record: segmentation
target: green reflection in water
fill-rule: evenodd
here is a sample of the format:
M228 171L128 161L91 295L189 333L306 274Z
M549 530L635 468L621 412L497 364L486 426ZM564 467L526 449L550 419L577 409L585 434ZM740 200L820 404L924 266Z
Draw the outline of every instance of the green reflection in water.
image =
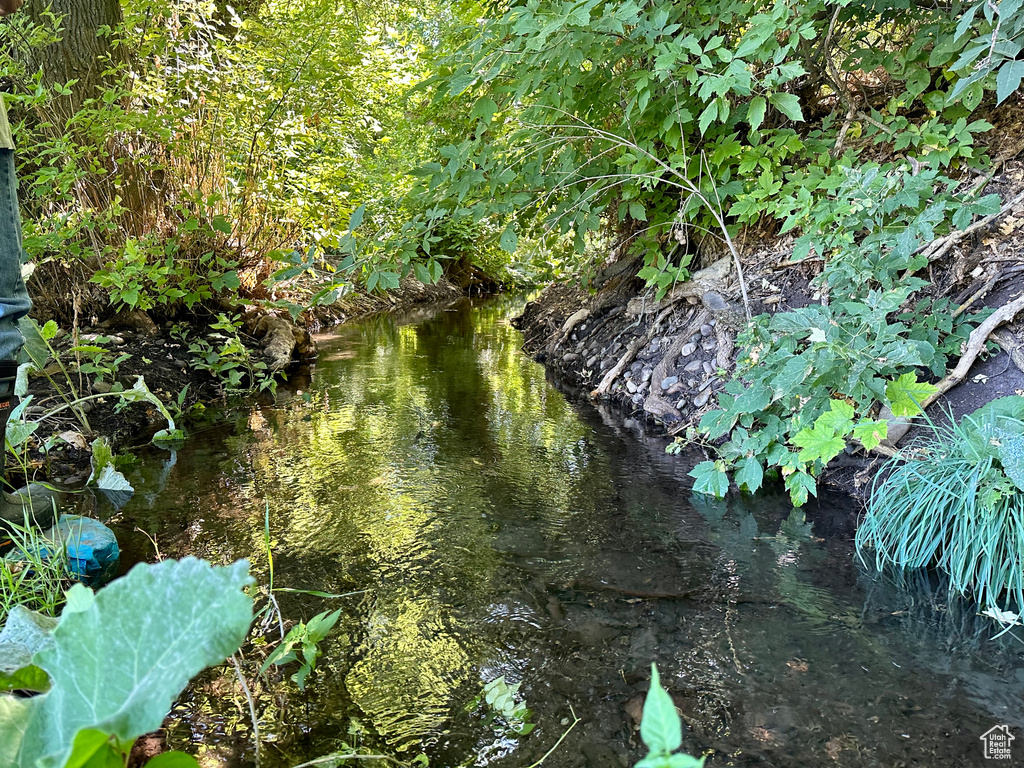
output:
M151 545L133 526L155 534L165 555L195 554L220 562L248 556L265 584L264 505L269 505L277 586L361 594L338 601L281 594L285 616L296 620L341 605L344 618L327 642L313 684L301 698L287 681L256 689L267 767L288 766L336 749L364 724L374 747L409 755L427 747L434 766L509 757L507 765L530 765L555 743L571 705L586 720L544 765L578 767L588 746L603 745L590 764L617 764L640 759L628 706L641 702L652 659L657 661L690 725L686 746L696 752L714 743L738 765L864 765L860 748L872 749L878 764L954 764L994 720L1018 724L1024 675L1019 658L986 650L978 665L968 653L952 660L945 645L951 635L926 602L908 611L917 594L860 588L847 535L820 542L808 526L845 526L843 514L792 512L785 495L739 496L721 503L684 493L688 467L654 444L652 453L586 408L580 416L519 350L520 338L505 322L510 307L497 303L417 318L415 324L382 317L326 336L312 385L273 407L253 408L190 440L185 450L136 467L131 477L139 491L117 528L125 549L151 557ZM170 743L203 754L205 766L251 761L246 703L229 666L194 684L170 729ZM462 707L499 674L520 680L539 727L521 743L503 739ZM970 610L960 635L971 643L979 636ZM928 704L927 718L907 702L908 694ZM958 723L960 742L946 738L950 722Z
M507 325L508 309L498 304L474 311L457 310L416 325L402 325L388 317L377 318L325 340L309 405L257 412L249 421L254 430L245 452L251 462L252 481L242 488L249 510L269 499L279 584L329 590L370 589L360 611L348 614L345 632L360 639L347 663L332 660L332 673L378 733L395 749L419 748L436 740L461 698L457 691L491 649L479 623L485 620L505 556L531 558L533 547L503 533L528 522L536 538L559 537L572 516L591 510L609 482L608 467L593 455L586 438L591 431L545 379L543 370L520 353L520 335ZM250 514L246 536L257 559L262 535L260 515Z

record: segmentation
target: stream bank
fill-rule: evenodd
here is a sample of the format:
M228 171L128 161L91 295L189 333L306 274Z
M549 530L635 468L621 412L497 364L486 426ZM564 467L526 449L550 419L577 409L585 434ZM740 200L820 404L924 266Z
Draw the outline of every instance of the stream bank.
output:
M735 261L723 244L705 237L693 257L692 277L671 287L660 300L638 275L644 259L629 254L627 241L615 247L587 286L576 280L550 286L513 321L525 336L524 349L545 366L559 382L597 402L607 402L669 435L679 435L698 425L702 416L717 407L717 397L737 366L737 335L746 325L745 309ZM950 299L961 311L1009 306L1024 295L1024 206L1020 193L1024 186L1024 163L1013 159L989 188L1011 203L950 247L946 256L927 267L928 284L902 310L912 312L920 300ZM814 288L812 280L821 272L822 260L811 258L793 263L793 239L741 237L736 238L750 315L782 312L829 300ZM952 415L956 420L998 397L1024 394L1024 311L990 333L987 346L960 381L927 409L928 417L940 425ZM830 463L821 477L824 484L863 500L884 456L846 451Z
M284 310L270 310L258 303L224 301L176 313L172 318L137 310L117 312L67 331L57 323L64 316L50 299L33 312L34 329L26 328L27 350L36 370L29 374L27 394L33 399L24 412L30 420L41 420L42 427L29 439L23 460L25 480L47 481L69 490L83 485L91 474L91 442L105 437L115 453L128 452L147 444L156 432L167 427L166 418L152 402L124 402L115 392L132 388L140 376L175 419L204 419L204 412L223 406L250 387L249 396L269 402L269 393L257 385L264 379L307 381L318 352L311 333L382 312L403 312L426 305L452 303L465 295L465 290L445 279L431 286L410 278L395 292L374 295L356 290L332 304L309 309L293 321ZM241 377L232 393L230 377L235 370ZM45 342L38 335L50 320L54 324L44 332ZM73 409L65 405L89 397ZM233 325L224 325L223 318L235 318Z

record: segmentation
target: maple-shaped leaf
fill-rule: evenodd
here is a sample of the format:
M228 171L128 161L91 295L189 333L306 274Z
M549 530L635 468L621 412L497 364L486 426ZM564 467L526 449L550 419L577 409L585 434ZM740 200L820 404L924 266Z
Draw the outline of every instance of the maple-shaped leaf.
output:
M887 436L887 431L888 423L884 421L873 421L867 420L861 422L854 426L852 433L854 438L860 442L866 450L871 450L878 446Z
M798 456L799 461L803 463L810 463L819 459L825 464L845 449L845 441L831 429L816 424L814 429L805 428L799 431L793 439L793 443L801 449Z
M935 386L926 382L918 382L915 374L911 372L902 375L886 386L886 396L889 401L889 406L894 416L903 417L910 417L918 415L921 411L920 404L937 391Z
M845 401L832 399L830 403L830 410L821 414L815 422L814 428L826 432L830 430L834 434L842 436L849 432L853 425L854 407Z

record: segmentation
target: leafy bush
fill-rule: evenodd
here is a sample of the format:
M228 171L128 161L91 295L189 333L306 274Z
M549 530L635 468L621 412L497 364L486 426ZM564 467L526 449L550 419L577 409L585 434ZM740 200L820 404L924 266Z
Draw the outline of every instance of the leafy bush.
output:
M1018 610L1024 609L1024 396L999 398L956 423L941 427L930 425L930 433L893 460L875 480L865 517L857 531L856 542L863 560L871 550L876 568L914 569L934 565L948 573L954 590L978 599L989 610L1007 602L1015 603Z
M919 311L904 310L912 295L927 284L922 279L906 276L926 263L917 251L938 234L966 224L974 214L999 209L996 195L975 199L952 195L953 183L935 173L881 172L877 165L857 169L840 167L834 193L810 204L800 216L792 211L784 229L799 225L804 229L796 244L795 257L804 259L813 251L827 261L816 281L821 291L832 294L829 302L756 318L737 339L740 351L735 377L719 396L719 408L704 415L699 430L710 441L730 437L719 449L719 460L702 462L693 472L696 491L721 496L728 490L728 472L735 470L735 481L744 491L757 491L767 472L781 473L794 504L801 505L816 491L816 475L853 440L870 450L887 436L886 424L870 418L880 404L899 417L919 414L919 403L935 389L917 377L924 370L940 377L972 327L967 317L953 317L947 300L926 300ZM935 184L947 189L932 197Z
M196 338L189 341L189 349L195 366L210 373L226 393L233 393L268 390L272 392L276 390L276 381L266 362L257 359L240 337L241 319L220 313L216 322L211 325L211 330L205 338Z
M742 350L735 377L719 396L719 409L703 415L699 430L709 439L730 438L718 449L721 459L701 463L691 474L698 480L694 490L722 497L728 487L727 470L737 468L736 482L742 489L753 493L760 487L766 469L781 472L795 505L802 505L816 489L815 477L825 465L845 448L844 438L853 438L870 450L887 436L887 424L866 417L876 402L886 404L896 416L917 415L919 402L935 390L932 385L918 381L913 368L931 364L937 351L925 340L912 338L911 328L887 319L907 297L905 290L888 293L874 292L863 302L847 301L835 308L813 305L795 311L759 317L739 340Z
M21 688L32 670L41 694L28 699L0 694L0 764L15 767L82 765L121 765L135 738L159 728L176 697L192 676L232 654L245 638L252 615L252 600L242 591L251 581L244 560L227 567L215 567L193 558L150 565L143 563L95 594L80 584L70 589L59 624L19 607L11 614L0 637L6 658L21 658L24 663L16 669L0 668L0 681L18 675ZM182 755L182 765L196 765L195 760Z
M240 286L237 270L238 263L208 251L196 259L195 270L187 258L175 257L176 246L173 240L160 245L129 239L119 259L110 262L89 279L110 291L111 303L120 308L148 310L156 306L173 305L179 302L190 308L224 290L237 290Z

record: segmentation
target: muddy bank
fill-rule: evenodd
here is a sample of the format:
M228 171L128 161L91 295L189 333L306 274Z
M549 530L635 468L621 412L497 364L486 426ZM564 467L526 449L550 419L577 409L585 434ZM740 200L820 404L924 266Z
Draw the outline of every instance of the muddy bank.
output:
M673 436L698 425L703 414L716 408L717 396L734 372L738 355L736 340L747 322L736 262L723 245L709 243L694 255L693 278L670 289L660 301L637 275L644 263L621 245L614 250L588 287L578 281L549 286L513 323L525 333L525 350L545 365L560 383L598 402L614 405L628 416ZM923 299L950 298L958 312L1019 307L1024 290L1024 164L1013 160L990 188L1008 202L999 216L991 217L926 269L930 285L915 295L904 311L911 311ZM1024 394L1024 311L1016 310L982 337L976 357L965 347L962 369L952 376L957 359L950 360L950 373L939 383L952 385L928 409L929 417L942 424L950 413L957 419L998 397ZM743 247L740 237L739 257L751 315L784 311L823 301L811 285L822 266L819 259L792 264L792 240L764 239L759 245ZM822 477L823 483L863 499L884 456L857 451L843 454L831 463ZM910 441L920 428L914 427L902 439Z
M132 388L140 376L177 421L201 420L206 412L226 407L232 391L226 378L233 369L217 370L223 361L216 353L234 337L244 348L235 351L242 390L251 383L253 375L263 378L272 375L279 384L307 380L318 353L311 332L380 312L403 312L422 306L459 300L466 292L447 280L431 287L408 279L399 291L382 296L355 292L328 306L314 308L293 321L286 311L269 312L260 304L226 303L204 307L161 321L142 311L122 312L74 329L57 329L55 337L46 339L51 349L37 346L33 356L42 364L30 375L27 393L33 399L26 409L28 419L42 422L26 445L24 479L44 480L73 489L85 483L90 474L91 441L105 436L118 454L148 443L157 431L168 427L165 417L153 402L125 402L115 391ZM220 322L221 315L237 319L237 329L226 329ZM266 388L252 394L258 400L273 399ZM49 318L44 315L33 318L41 328ZM83 400L72 408L66 405Z

